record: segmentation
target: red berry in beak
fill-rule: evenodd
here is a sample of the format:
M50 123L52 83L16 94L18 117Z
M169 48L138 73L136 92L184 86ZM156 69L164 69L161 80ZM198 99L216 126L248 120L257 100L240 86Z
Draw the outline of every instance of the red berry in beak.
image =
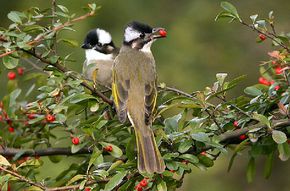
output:
M159 29L159 33L161 37L166 37L167 36L167 32L165 30L161 29L160 31Z

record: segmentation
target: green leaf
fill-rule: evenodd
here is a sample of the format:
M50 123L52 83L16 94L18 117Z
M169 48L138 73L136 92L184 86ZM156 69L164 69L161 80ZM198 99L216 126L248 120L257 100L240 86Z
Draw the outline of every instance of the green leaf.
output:
M181 116L183 115L179 114L177 115L176 115L170 118L165 119L164 123L165 125L165 130L167 133L176 132L178 128L178 124L179 120L183 117Z
M191 134L191 136L194 140L202 142L206 142L210 140L207 134L203 132L199 132L197 133Z
M251 157L248 163L247 170L247 174L246 172L247 177L247 181L250 183L253 181L255 174L256 169L255 164L255 158Z
M228 22L231 22L237 18L232 14L227 12L222 11L224 12L220 12L215 18L215 21L217 21L222 18L229 18L232 19Z
M246 95L254 96L255 97L263 94L263 92L261 90L254 86L250 86L250 87L245 88L244 93L248 94Z
M43 115L38 115L37 117L28 121L28 124L34 124L43 120L44 118L45 120L45 116Z
M113 163L107 171L109 173L116 168L122 164L123 164L125 163L121 160L117 160L117 161Z
M214 164L213 160L208 157L203 155L199 155L198 158L199 158L199 162L205 166L208 167L212 167Z
M95 127L96 129L100 129L105 126L108 122L107 120L103 120L99 121Z
M4 66L8 69L13 69L17 67L19 62L19 59L14 58L10 56L4 56L3 58L3 62Z
M11 166L11 165L6 158L1 155L0 156L0 165L3 166Z
M270 121L267 119L268 118L263 115L257 113L253 113L253 119L254 119L260 122L270 128L271 128Z
M100 103L96 102L94 104L90 106L90 111L92 112L96 112L99 108L99 104Z
M199 161L198 157L195 156L191 154L182 154L184 155L180 155L179 158L181 158L185 160L189 161L189 162L194 164L199 162Z
M71 152L74 153L75 153L82 149L82 148L86 146L87 142L84 142L86 143L76 145L72 144L71 147Z
M126 176L127 172L128 171L124 171L120 172L117 172L117 174L113 176L110 180L105 186L104 191L110 191L112 190L121 183L123 178Z
M75 40L71 39L62 39L58 40L58 42L62 42L61 41L72 47L79 47L79 43Z
M102 142L99 143L104 147L108 146L112 146L113 149L111 153L110 151L109 153L116 158L120 158L123 154L122 150L117 146L110 143Z
M10 11L12 12L8 13L7 17L12 21L18 24L21 24L22 22L22 21L19 15L19 12L14 11Z
M252 21L252 23L256 23L255 22L258 16L258 14L254 14L256 15L251 15L250 18Z
M281 159L279 160L286 161L289 159L290 155L290 151L289 146L287 142L286 142L282 144L278 144L279 157Z
M218 73L217 72L216 77L218 81L220 86L222 86L224 82L224 81L228 74L226 73Z
M268 156L267 154L267 158L265 163L264 172L264 176L267 180L270 176L272 171L272 167L274 159L274 152L271 152Z
M162 180L159 184L158 182L157 189L159 191L167 191L167 187L166 182Z
M245 140L243 141L238 145L235 147L234 152L230 160L227 170L229 172L231 169L236 156L238 155L238 151L239 152L246 148L246 147L248 143L248 142L249 141Z
M286 142L287 141L287 137L285 133L281 131L275 130L273 130L272 133L272 137L274 141L278 144L282 144Z
M191 140L186 140L182 142L181 142L178 147L178 151L181 153L183 153L190 149L192 147L193 141Z
M227 2L223 1L225 2L221 2L221 7L226 11L232 14L238 18L240 21L241 19L239 17L237 10L231 3Z
M85 100L91 99L95 99L97 98L93 96L88 94L77 94L70 99L70 103L71 103L75 104Z
M90 158L88 167L87 168L87 173L91 167L95 162L97 159L102 153L103 152L99 150L99 149L95 147L93 152Z
M34 159L35 158L28 160L23 163L20 164L17 168L17 169L28 166L32 166L37 167L41 166L41 164L40 160Z
M57 5L58 8L61 9L62 12L67 13L69 12L67 8L65 6L61 5Z
M82 175L78 174L80 175L76 175L68 181L66 185L70 185L77 181L84 179L85 179L86 175Z
M17 89L13 90L10 94L9 107L12 107L16 105L16 99L18 98L22 91L21 89Z

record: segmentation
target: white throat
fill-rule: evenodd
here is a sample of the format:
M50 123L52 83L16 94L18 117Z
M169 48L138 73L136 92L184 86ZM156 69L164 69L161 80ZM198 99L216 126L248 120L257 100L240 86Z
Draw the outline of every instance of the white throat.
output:
M112 60L113 58L113 54L107 54L101 53L95 50L91 49L87 49L86 51L85 49L86 59L89 62L93 60Z
M144 45L140 50L140 51L148 53L149 52L151 52L151 47L152 43L156 40L153 40L149 42Z

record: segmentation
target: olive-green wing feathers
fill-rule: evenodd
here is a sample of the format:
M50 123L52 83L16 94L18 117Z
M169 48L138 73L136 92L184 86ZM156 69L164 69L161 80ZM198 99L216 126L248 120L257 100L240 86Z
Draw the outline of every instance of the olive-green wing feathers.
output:
M125 80L125 81L123 84L119 79L118 81L118 77L114 69L113 71L113 75L112 92L116 109L119 120L121 123L125 123L127 116L127 106L128 94L128 90L130 85L130 81L129 80Z
M157 96L156 82L155 80L145 85L145 121L146 125L149 125L151 123L152 119L152 114L155 108L156 104Z

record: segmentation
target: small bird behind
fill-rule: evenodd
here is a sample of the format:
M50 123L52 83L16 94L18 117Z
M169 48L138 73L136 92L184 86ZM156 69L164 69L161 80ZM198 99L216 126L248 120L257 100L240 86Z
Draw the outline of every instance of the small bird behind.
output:
M162 173L165 169L165 165L155 140L153 132L151 128L152 124L152 114L156 105L157 91L156 80L157 76L155 66L155 61L150 48L152 44L155 40L166 36L166 31L162 28L153 28L145 24L137 22L133 22L128 24L125 30L123 45L122 46L119 53L114 62L112 92L118 117L121 122L126 122L127 115L135 131L138 157L138 169L140 172L153 173Z
M119 49L115 47L114 43L113 43L111 35L106 31L100 28L96 28L89 31L86 36L83 43L82 48L85 49L86 59L83 65L83 73L84 77L88 80L92 80L96 84L98 84L107 87L111 87L112 79L112 70L113 62L115 58L118 53Z

